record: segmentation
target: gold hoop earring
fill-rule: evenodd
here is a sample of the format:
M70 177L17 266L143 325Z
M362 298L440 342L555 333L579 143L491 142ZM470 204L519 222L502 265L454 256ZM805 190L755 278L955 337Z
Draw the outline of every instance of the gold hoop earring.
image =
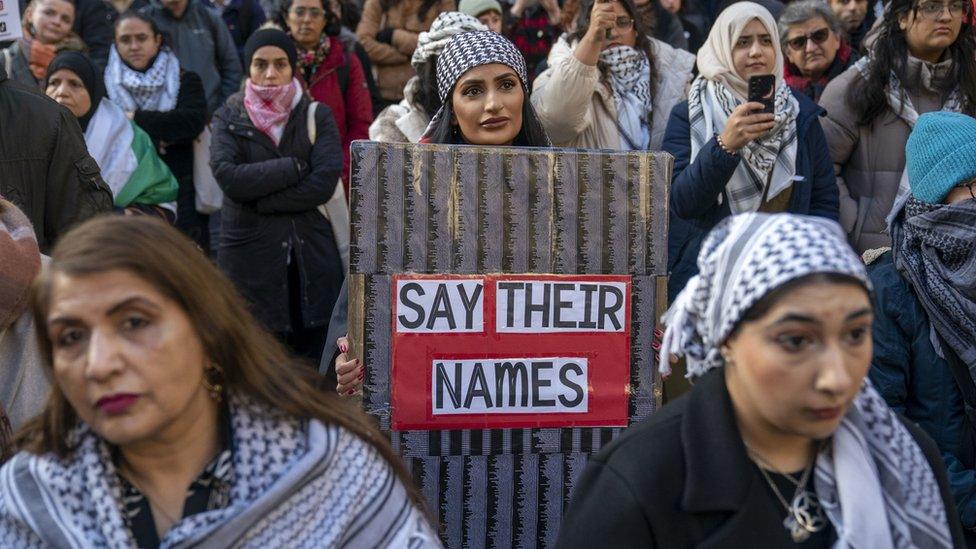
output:
M210 397L218 403L222 401L224 371L217 363L212 363L204 369L204 375L202 381L203 386L208 392Z

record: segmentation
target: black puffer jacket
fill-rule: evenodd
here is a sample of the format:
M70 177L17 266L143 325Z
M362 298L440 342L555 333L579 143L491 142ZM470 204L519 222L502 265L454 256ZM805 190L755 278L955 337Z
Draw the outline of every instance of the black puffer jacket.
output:
M231 97L215 114L212 124L211 166L225 197L222 209L222 232L218 250L218 264L250 301L255 314L267 329L278 332L290 331L288 280L289 256L297 260L301 289L301 317L305 327L322 326L328 322L343 279L343 269L330 224L318 210L334 193L342 167L342 154L338 131L331 112L325 104L318 104L316 112L317 137L314 147L309 141L306 116L311 101L305 96L292 111L278 146L252 123L243 105L243 91Z
M99 167L89 153L76 118L65 108L37 92L8 79L4 69L0 66L0 194L14 203L27 215L33 225L41 252L48 253L56 240L72 225L104 211L111 211L113 203L111 191L101 177Z

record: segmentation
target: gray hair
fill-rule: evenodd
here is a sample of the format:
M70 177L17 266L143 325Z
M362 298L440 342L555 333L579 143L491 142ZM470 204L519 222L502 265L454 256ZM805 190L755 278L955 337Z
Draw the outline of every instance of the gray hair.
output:
M846 30L830 9L825 0L802 0L788 5L778 20L778 26L781 45L785 50L787 46L786 42L791 27L805 22L815 18L822 18L826 23L832 32L842 38L846 38Z

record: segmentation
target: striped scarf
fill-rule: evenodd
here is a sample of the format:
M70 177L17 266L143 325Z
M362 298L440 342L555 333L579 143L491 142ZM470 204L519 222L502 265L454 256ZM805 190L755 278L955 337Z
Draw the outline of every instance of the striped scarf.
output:
M162 546L170 548L239 547L259 549L274 547L440 547L439 540L390 467L373 446L340 427L290 418L240 395L230 395L234 478L227 506L180 519L163 538ZM76 449L65 461L51 455L17 454L0 469L0 547L101 547L113 549L136 547L123 515L122 490L108 444L82 423L70 435Z
M765 196L770 201L792 185L796 172L798 102L784 82L776 91L774 112L776 126L765 136L748 143L739 153L742 159L726 186L725 195L728 199L730 210L734 214L758 211ZM691 162L695 159L702 147L725 129L725 124L734 109L742 103L720 80L709 80L699 76L693 83L689 93L689 113L691 128Z

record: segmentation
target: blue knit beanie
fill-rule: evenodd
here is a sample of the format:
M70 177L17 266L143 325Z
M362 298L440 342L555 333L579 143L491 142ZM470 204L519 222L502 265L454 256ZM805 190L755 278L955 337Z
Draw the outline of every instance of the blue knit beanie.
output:
M968 180L976 178L976 119L963 114L945 111L937 111L921 115L908 139L906 147L906 165L912 195L918 200L929 203L940 203L954 187Z

